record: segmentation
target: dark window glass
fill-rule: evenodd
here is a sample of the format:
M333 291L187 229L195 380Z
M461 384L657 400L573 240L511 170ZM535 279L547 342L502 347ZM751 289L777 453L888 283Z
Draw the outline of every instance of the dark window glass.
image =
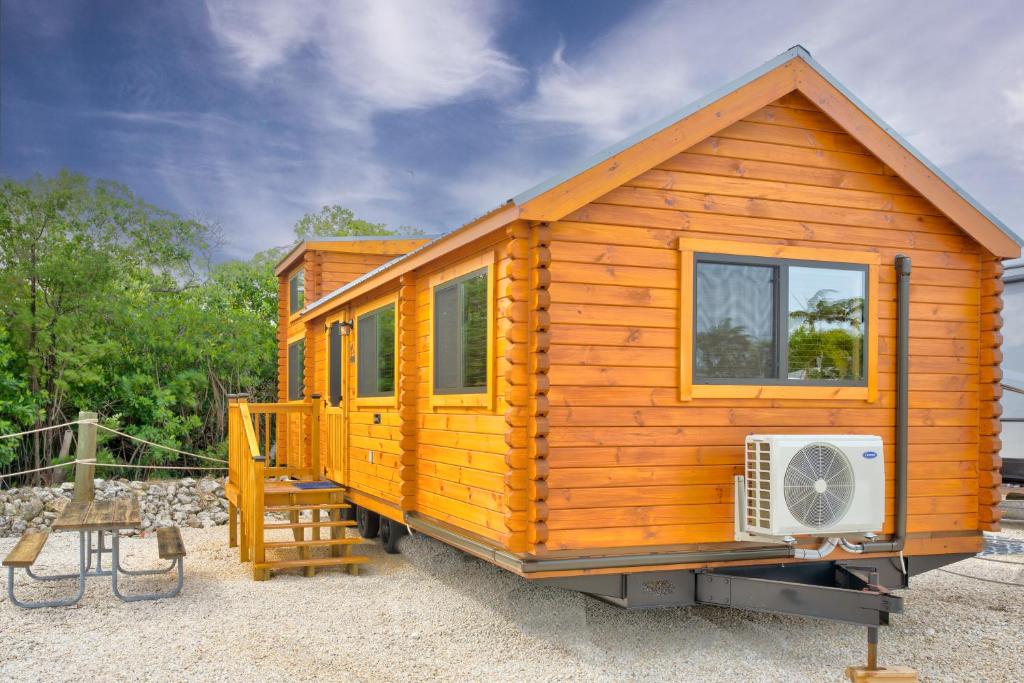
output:
M486 272L463 281L462 286L462 307L461 314L462 332L461 339L463 352L462 365L463 385L468 388L486 388L487 374L487 280Z
M792 380L862 380L865 376L864 358L865 348L865 273L860 270L791 266L788 270L788 378Z
M393 303L361 316L357 322L357 357L358 395L367 397L392 395L394 391L395 365L395 307Z
M696 301L695 378L769 378L775 376L775 295L776 268L769 266L698 262L696 277Z
M300 270L289 280L289 310L292 315L304 307L304 270Z
M288 345L288 398L291 402L304 399L304 340L298 340Z
M488 276L485 268L434 288L434 391L439 394L452 393L481 393L487 390L488 329Z
M341 404L341 378L342 356L342 346L341 323L336 321L330 325L328 344L328 392L330 405L337 406Z
M377 315L377 347L376 378L377 390L383 394L390 394L394 392L395 370L395 308L393 304L379 311Z
M439 286L435 291L434 315L435 330L434 347L435 391L450 391L459 388L459 366L458 329L459 287L455 284Z
M867 267L847 264L816 265L807 261L698 255L695 276L694 349L694 381L708 383L797 384L802 383L863 385L866 377L866 319Z

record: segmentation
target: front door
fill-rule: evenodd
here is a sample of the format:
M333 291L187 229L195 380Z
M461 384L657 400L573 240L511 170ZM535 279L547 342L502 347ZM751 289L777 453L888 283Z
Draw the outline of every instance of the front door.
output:
M330 322L327 326L327 380L326 407L324 413L325 426L322 431L325 441L322 452L325 456L325 467L328 478L340 484L347 483L347 464L345 455L347 440L346 412L344 402L346 381L343 358L346 352L348 337L344 334L345 328L342 318Z

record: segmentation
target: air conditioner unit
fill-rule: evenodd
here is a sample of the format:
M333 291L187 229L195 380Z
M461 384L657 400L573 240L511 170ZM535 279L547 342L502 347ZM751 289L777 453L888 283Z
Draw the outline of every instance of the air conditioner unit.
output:
M745 540L746 535L782 537L811 534L821 536L851 533L876 533L882 530L885 512L885 469L881 437L868 435L751 435L746 438L745 477L737 477L737 539Z

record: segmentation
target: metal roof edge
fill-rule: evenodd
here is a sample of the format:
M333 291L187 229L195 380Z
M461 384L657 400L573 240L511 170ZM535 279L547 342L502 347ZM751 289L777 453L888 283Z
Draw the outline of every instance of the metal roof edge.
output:
M814 59L806 48L798 44L726 85L666 116L628 137L591 156L567 170L555 175L512 198L513 203L521 205L552 189L643 140L665 129L690 115L741 88L770 71L796 58L800 58L817 73L845 96L859 109L955 192L1017 244L1024 247L1024 240L1013 230L993 214L950 177L929 160L858 98L836 78Z
M767 73L797 57L811 58L806 49L798 44L769 61L699 99L649 125L630 136L598 152L563 172L559 173L515 196L511 201L519 206L550 190L643 140L661 131L748 84Z
M434 240L444 235L434 233L430 234L416 235L412 234L406 235L363 235L319 237L300 240L274 265L275 274L277 274L282 265L289 261L295 253L309 243L322 242L339 242L389 241L406 240Z
M886 133L909 152L938 178L980 213L1020 246L1024 246L1024 240L1013 230L993 214L949 176L939 168L857 97L808 53L803 47L801 56L807 64L839 91Z
M396 265L414 256L440 242L512 206L508 201L449 232L442 234L431 240L402 255L397 256L340 287L326 294L319 299L306 305L301 311L302 316L339 297L376 276L390 269Z

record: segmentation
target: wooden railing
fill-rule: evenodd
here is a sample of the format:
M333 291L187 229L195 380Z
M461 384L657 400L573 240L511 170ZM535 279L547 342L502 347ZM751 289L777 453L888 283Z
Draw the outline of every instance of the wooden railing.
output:
M254 561L254 578L265 577L265 572L257 566L265 562L264 539L264 489L267 478L288 477L306 480L319 480L322 474L320 459L320 415L323 403L318 396L309 402L277 404L250 403L243 397L233 397L228 406L228 481L238 489L238 506L241 518L240 553L242 562Z

